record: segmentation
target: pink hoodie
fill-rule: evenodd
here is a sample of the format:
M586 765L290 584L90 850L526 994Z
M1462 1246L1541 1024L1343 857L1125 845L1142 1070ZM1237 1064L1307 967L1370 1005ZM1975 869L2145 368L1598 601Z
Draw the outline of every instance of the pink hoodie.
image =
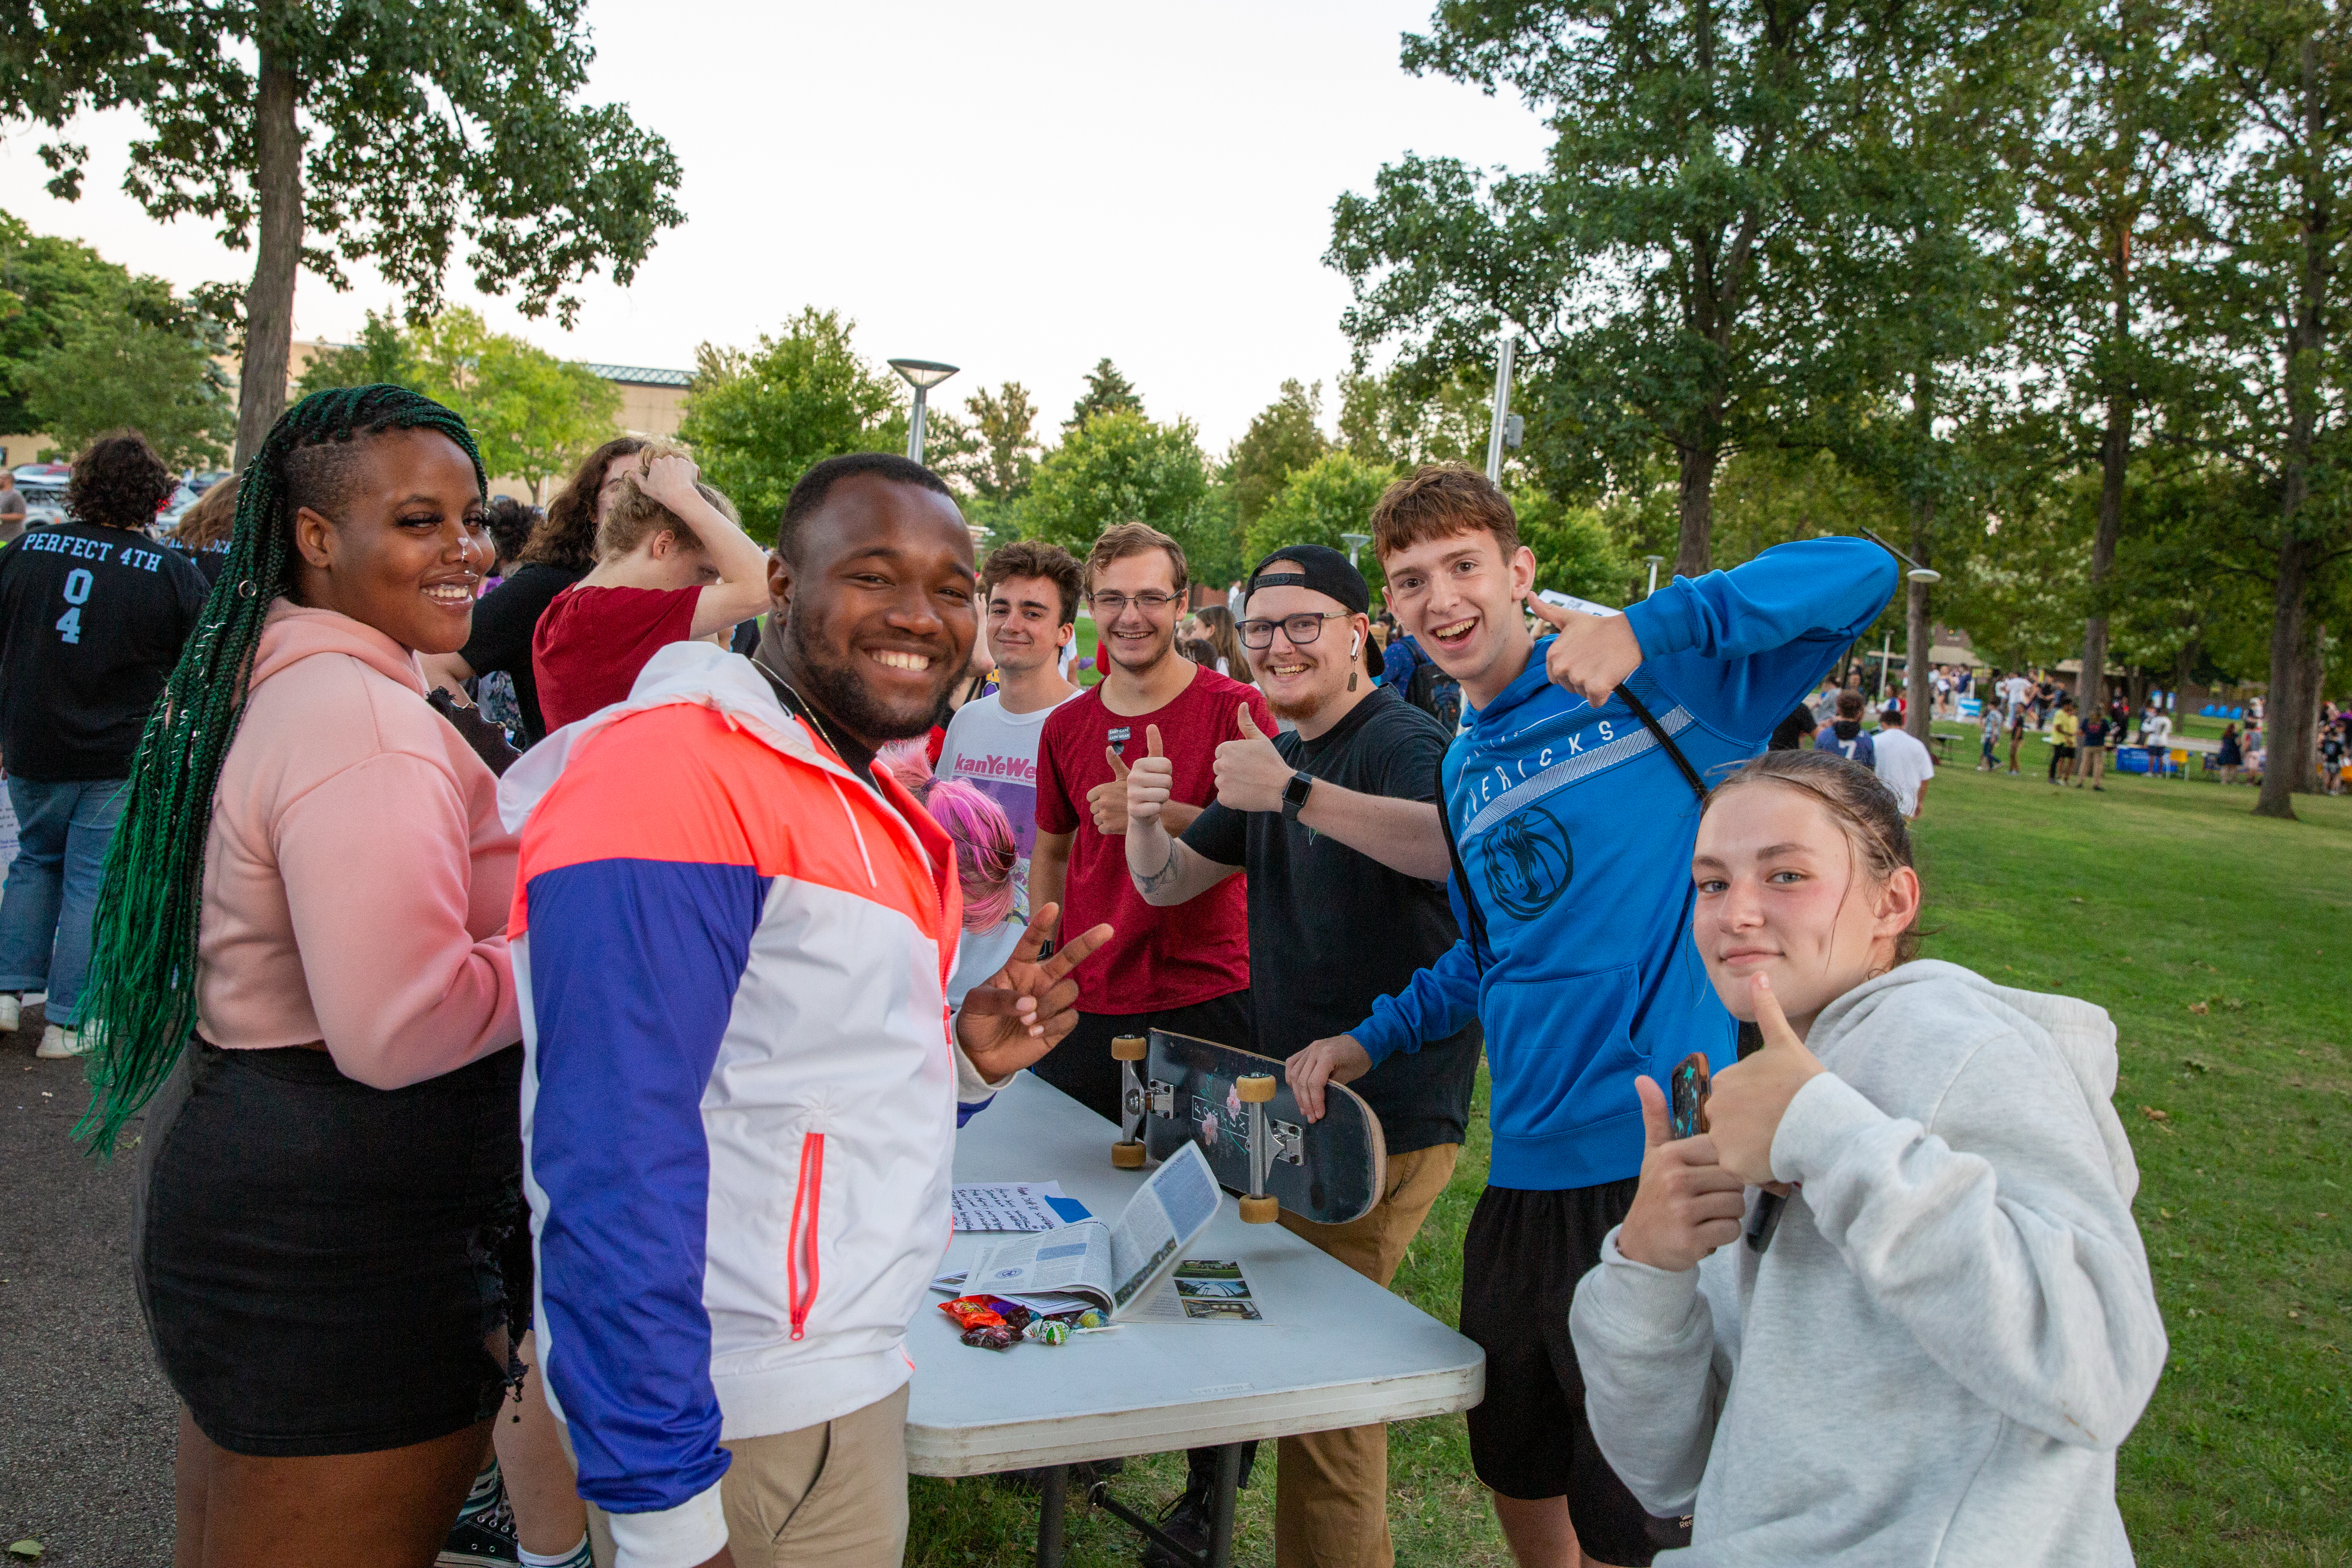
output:
M424 682L413 654L379 631L339 613L279 601L271 605L257 652L251 696L219 775L207 844L199 931L198 1027L221 1048L265 1048L323 1041L343 1075L377 1089L395 1089L450 1072L520 1039L521 1028L505 930L517 863L517 841L498 816L495 777L448 723L424 701Z

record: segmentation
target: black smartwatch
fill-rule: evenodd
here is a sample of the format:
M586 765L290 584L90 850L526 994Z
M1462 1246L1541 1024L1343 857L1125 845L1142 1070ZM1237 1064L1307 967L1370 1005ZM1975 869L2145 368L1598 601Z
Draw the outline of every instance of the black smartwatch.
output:
M1309 793L1317 779L1303 769L1294 773L1283 794L1282 816L1286 822L1295 822L1307 801Z

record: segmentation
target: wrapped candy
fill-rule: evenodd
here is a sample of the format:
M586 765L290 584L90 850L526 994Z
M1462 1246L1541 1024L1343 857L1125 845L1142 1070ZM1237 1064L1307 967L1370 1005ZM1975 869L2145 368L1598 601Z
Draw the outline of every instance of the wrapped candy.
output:
M1017 1331L1024 1331L1037 1315L1031 1309L1002 1299L991 1298L988 1301L989 1307L999 1314L1007 1326Z
M961 1337L962 1344L997 1351L1009 1351L1015 1343L1018 1337L1013 1329L1000 1321L992 1324L982 1324L967 1329Z
M1029 1323L1024 1331L1024 1337L1049 1346L1060 1346L1066 1342L1070 1334L1069 1325L1053 1318L1038 1318Z
M1104 1328L1108 1321L1099 1310L1089 1308L1080 1313L1077 1317L1076 1326L1083 1330L1092 1330Z
M1005 1318L995 1310L990 1298L980 1296L965 1296L941 1303L940 1310L947 1313L967 1331L982 1327L1007 1327Z

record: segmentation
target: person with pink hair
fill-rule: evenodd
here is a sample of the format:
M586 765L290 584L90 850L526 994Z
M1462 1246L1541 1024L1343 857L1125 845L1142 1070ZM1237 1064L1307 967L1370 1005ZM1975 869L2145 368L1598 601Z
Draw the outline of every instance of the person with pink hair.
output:
M1025 921L1014 912L1018 840L1008 817L995 801L968 781L935 777L929 770L920 742L894 743L882 756L898 780L954 841L959 879L963 896L962 936L957 964L947 989L949 1005L959 1006L965 993L1001 967L1025 930Z

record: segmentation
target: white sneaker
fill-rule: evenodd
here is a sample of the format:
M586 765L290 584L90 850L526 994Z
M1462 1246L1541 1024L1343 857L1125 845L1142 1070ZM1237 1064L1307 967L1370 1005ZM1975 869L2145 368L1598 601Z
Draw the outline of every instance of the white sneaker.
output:
M15 993L0 993L0 1033L15 1033L21 1025L22 997Z
M45 1059L62 1059L77 1058L86 1054L89 1047L80 1037L78 1031L51 1024L45 1027L43 1037L36 1052L37 1057Z

